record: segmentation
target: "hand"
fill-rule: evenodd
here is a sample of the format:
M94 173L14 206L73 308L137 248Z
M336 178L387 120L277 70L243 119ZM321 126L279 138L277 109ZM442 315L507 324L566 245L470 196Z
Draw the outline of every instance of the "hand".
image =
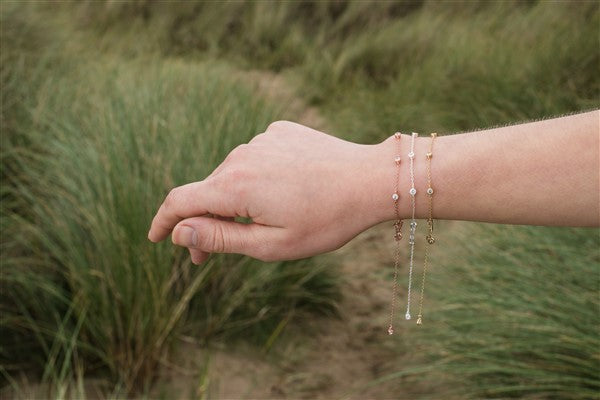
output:
M303 258L339 248L362 231L385 219L384 214L375 212L380 195L377 181L385 179L393 182L393 165L382 177L381 158L377 145L362 145L348 142L292 122L279 121L271 124L265 133L259 134L248 143L236 147L217 168L204 180L175 188L167 196L153 220L148 237L153 243L163 240L172 232L172 242L190 249L193 262L197 264L205 260L209 253L241 253L266 261ZM233 221L235 216L250 217L253 223L246 224ZM390 188L382 194L386 198Z

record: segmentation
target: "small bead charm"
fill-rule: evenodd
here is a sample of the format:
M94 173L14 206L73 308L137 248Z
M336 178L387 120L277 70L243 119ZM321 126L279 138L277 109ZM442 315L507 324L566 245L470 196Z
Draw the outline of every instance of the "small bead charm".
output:
M408 157L412 159L413 159L415 155L414 152L413 153L412 151L408 153Z
M399 195L397 193L393 193L392 195L392 199L395 201L397 201L399 199Z
M422 315L420 314L419 313L416 324L418 325L422 325Z
M408 320L412 319L411 318L411 316L409 312L408 311L405 315L405 319Z
M393 335L394 331L392 325L390 325L388 329L388 333L389 335Z
M415 196L417 192L415 188L411 188L409 191L409 193L411 196Z
M429 196L433 195L434 191L433 192L433 188L429 187L426 192Z
M432 158L432 154L433 153L430 152L426 153L426 157L427 159L431 159Z
M400 165L401 161L401 157L400 156L396 156L394 160L397 165Z
M434 244L435 242L435 238L430 234L426 236L426 241L430 244Z
M400 132L396 132L394 135L395 139L400 140L401 138L401 134Z

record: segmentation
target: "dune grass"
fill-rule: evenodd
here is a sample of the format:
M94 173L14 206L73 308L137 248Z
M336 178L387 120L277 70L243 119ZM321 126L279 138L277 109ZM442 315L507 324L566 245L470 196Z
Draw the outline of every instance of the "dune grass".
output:
M600 240L598 229L580 229L474 225L466 232L472 239L459 244L460 251L445 263L431 291L440 304L433 316L434 325L424 332L424 340L437 358L446 361L444 369L452 375L454 380L467 380L468 384L457 389L469 397L502 398L510 397L529 398L558 398L583 399L596 397L600 390L600 302L598 298L600 279L598 268L600 261ZM451 289L441 283L450 276L459 277Z
M467 398L588 399L595 398L600 390L600 302L598 296L600 285L600 233L599 229L508 226L470 223L454 230L454 236L443 238L431 257L436 268L429 272L425 321L421 327L412 326L406 335L412 342L414 351L423 355L423 360L410 365L401 365L398 370L371 383L375 385L383 381L396 380L404 386L417 384L425 398L440 392L451 398Z
M388 2L347 1L285 2L224 2L218 7L202 2L184 2L172 7L147 1L126 4L89 2L79 8L80 20L101 36L104 47L132 54L151 50L166 56L181 55L195 59L224 59L244 68L268 69L286 74L306 100L318 106L323 114L344 136L366 142L381 139L398 128L454 132L545 117L597 107L600 87L597 71L600 60L597 28L600 23L600 8L595 1L495 1L483 2L463 1L439 2L417 1ZM141 35L149 38L142 46L135 38Z
M449 132L557 115L600 106L599 7L596 2L268 2L182 3L89 1L61 5L2 3L1 77L2 81L2 242L2 373L9 383L20 370L36 373L54 386L53 397L79 396L84 376L109 376L108 393L144 392L152 383L156 366L183 332L203 339L240 337L268 345L295 311L332 311L337 294L335 274L320 259L267 265L238 256L214 256L203 269L191 266L187 255L167 244L151 245L145 239L148 223L162 195L173 186L205 176L233 149L283 113L231 78L237 68L266 69L283 74L305 99L317 107L340 136L371 143L398 129ZM426 326L413 332L426 363L398 367L398 372L382 379L396 379L401 390L407 377L433 381L441 393L462 398L593 398L599 389L599 230L472 225L454 232L454 238L436 246L440 265L431 275L428 296L431 305Z
M61 54L56 59L42 51L31 60L23 60L38 69L48 55L48 65L39 81L28 79L31 69L19 69L19 63L3 64L3 79L10 83L5 97L23 95L3 111L2 276L2 368L5 379L24 371L39 372L43 381L52 383L55 397L61 397L77 374L107 376L124 393L145 392L156 377L158 366L180 333L189 333L199 340L238 337L265 345L296 312L334 312L337 295L333 269L321 261L307 260L266 264L241 256L214 256L203 267L192 266L186 252L167 243L151 244L146 236L152 216L169 188L206 177L235 145L245 142L277 118L281 111L257 97L241 82L232 81L226 67L149 58L135 61ZM2 50L19 60L18 50L4 41ZM64 70L54 69L55 61L63 61ZM3 19L3 27L12 22Z

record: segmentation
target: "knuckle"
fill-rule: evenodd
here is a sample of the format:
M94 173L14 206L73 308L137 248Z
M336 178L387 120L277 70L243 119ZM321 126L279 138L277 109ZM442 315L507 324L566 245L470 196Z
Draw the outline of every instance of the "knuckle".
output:
M225 232L220 224L213 224L211 228L208 231L207 235L205 235L200 244L201 249L210 252L223 253L226 249L226 243Z
M164 202L164 206L167 208L173 208L177 202L180 196L180 191L182 190L178 187L171 189L167 195Z
M256 135L250 140L249 144L254 144L254 143L263 141L267 135L266 136L266 132L264 132Z
M237 167L231 167L223 171L221 179L223 185L227 187L228 190L237 190L241 188L248 177L248 173L245 169Z
M237 146L231 151L230 152L226 158L227 161L235 161L239 160L243 158L247 152L248 148L248 144L242 144Z
M226 191L230 185L228 181L227 170L225 170L218 174L219 175L211 176L207 181L207 186L214 190L221 192Z
M280 130L289 126L290 122L289 121L281 120L277 120L279 121L275 121L269 124L266 130L266 132L275 131Z

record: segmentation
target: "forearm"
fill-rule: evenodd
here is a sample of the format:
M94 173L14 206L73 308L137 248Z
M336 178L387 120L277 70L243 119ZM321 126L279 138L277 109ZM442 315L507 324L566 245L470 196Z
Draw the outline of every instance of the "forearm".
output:
M597 226L599 222L599 111L560 118L469 133L437 137L435 141L432 162L432 185L435 189L433 218L515 224L578 226ZM418 218L426 218L428 210L428 201L426 193L426 155L431 140L428 135L422 135L415 142L415 158L416 214ZM409 217L411 209L409 192L410 186L407 155L410 141L410 136L404 135L402 139L402 158L400 190L400 210L404 218ZM375 200L377 206L385 210L384 220L394 219L395 215L390 197L393 190L393 164L378 177L383 189L375 191L387 201ZM391 138L376 146L381 159L392 159L397 150Z
M393 137L377 145L358 145L291 122L277 121L248 143L234 149L212 174L204 179L171 190L154 217L148 237L153 241L161 241L172 233L173 243L190 248L194 263L200 263L212 252L229 252L246 254L264 260L295 259L314 255L338 248L361 232L378 223L396 218L392 196L395 189L397 172L400 171L398 210L402 219L410 218L411 207L408 151L411 137L405 134L399 142ZM598 111L563 118L466 134L441 136L436 139L432 157L433 218L494 222L499 223L578 226L595 226L599 224L599 115ZM424 134L415 144L416 217L425 218L428 212L426 158L431 138ZM253 223L238 223L232 219L237 216L249 217ZM398 154L404 159L398 168L394 159Z

